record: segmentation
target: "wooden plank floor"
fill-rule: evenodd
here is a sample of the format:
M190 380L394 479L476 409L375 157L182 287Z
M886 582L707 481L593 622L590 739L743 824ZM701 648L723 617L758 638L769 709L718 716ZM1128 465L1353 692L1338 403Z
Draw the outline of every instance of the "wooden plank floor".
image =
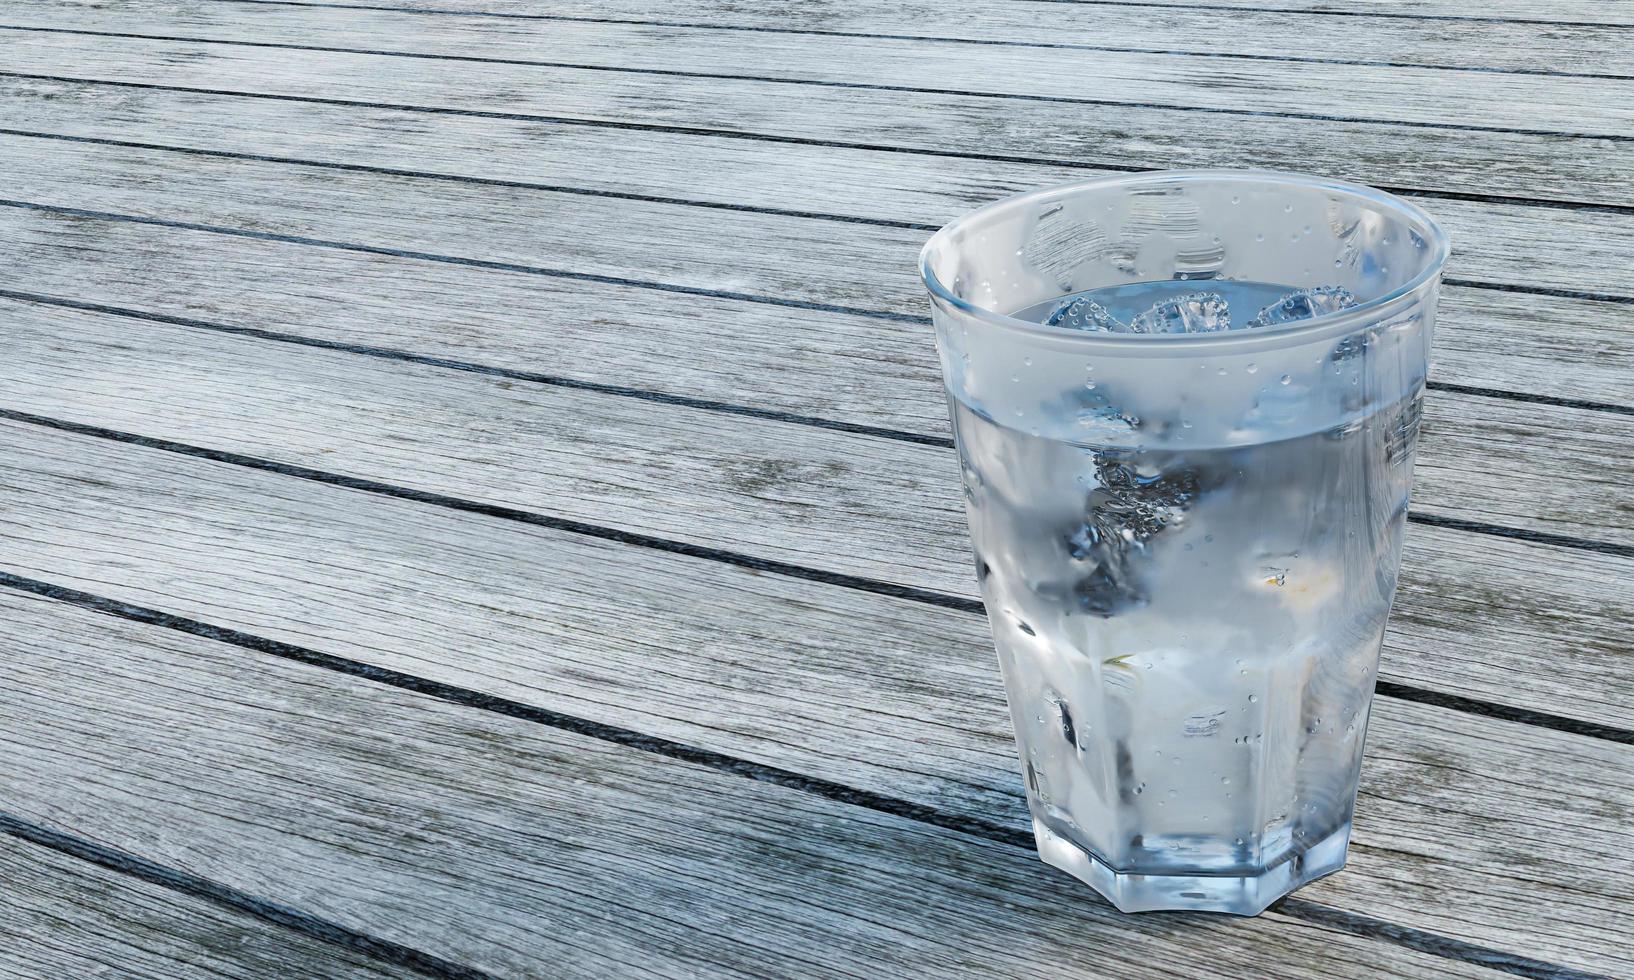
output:
M1634 463L1634 1L1047 0L740 2L733 0L12 0L0 16L0 758L0 977L393 976L1634 977ZM1363 180L1410 196L1445 220L1454 238L1398 603L1386 643L1349 867L1255 918L1122 914L1035 859L994 656L969 565L944 403L913 258L928 232L963 210L1014 190L1104 173L1191 166L1280 166Z

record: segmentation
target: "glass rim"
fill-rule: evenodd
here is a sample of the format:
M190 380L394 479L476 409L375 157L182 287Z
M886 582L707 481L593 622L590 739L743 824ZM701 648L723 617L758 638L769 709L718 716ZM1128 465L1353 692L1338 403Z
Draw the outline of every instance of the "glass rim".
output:
M1440 276L1450 253L1450 238L1440 224L1424 210L1399 196L1365 185L1298 172L1248 169L1148 170L1055 185L1010 195L960 215L932 234L918 256L920 276L934 300L994 326L1077 347L1116 347L1127 353L1226 345L1279 346L1311 340L1315 334L1343 334L1349 328L1378 321L1408 305ZM1031 201L1102 188L1153 183L1171 183L1177 180L1282 184L1321 189L1364 200L1401 214L1421 230L1430 248L1422 269L1411 279L1394 290L1344 310L1322 314L1278 328L1186 334L1120 334L1079 330L1026 320L988 310L958 296L943 284L931 267L931 254L962 228L996 212L1013 209ZM1200 278L1183 280L1201 286L1212 280Z

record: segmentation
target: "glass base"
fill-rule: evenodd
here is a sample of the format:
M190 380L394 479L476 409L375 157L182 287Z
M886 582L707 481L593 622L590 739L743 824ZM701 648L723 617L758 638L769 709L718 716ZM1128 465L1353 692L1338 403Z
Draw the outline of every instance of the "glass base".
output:
M1039 853L1044 862L1083 880L1123 912L1170 910L1208 911L1251 916L1260 914L1272 903L1305 884L1340 870L1345 864L1350 828L1349 822L1312 847L1254 875L1162 875L1119 872L1065 838L1054 833L1035 819L1034 827Z

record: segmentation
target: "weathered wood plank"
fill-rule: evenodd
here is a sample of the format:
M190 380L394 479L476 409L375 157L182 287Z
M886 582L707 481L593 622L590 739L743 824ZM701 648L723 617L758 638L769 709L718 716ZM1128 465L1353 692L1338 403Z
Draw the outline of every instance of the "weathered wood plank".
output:
M1562 24L1634 25L1634 5L1625 0L1593 0L1564 6L1547 0L1387 0L1368 2L1324 0L1279 0L1273 13L1334 17L1341 26L1360 16L1369 27L1375 19L1405 17L1433 20L1470 19L1493 25L1509 20L1558 26ZM1233 16L1250 16L1264 11L1266 5L1245 0L1146 0L1125 3L1118 0L1038 0L1014 4L1039 20L1065 16L1054 9L1062 5L1090 16L1114 17L1151 15L1154 19L1191 10L1208 11L1233 10ZM496 12L516 16L558 13L565 10L598 15L615 11L652 12L627 0L566 0L565 4L550 0L393 0L387 5L378 0L328 0L330 6L388 6L407 9L453 10L468 13ZM757 4L764 17L816 24L831 23L830 18L854 16L850 7L829 3L818 6L795 3ZM717 11L738 16L750 16L748 11L722 3L718 8L705 0L701 3L683 3L681 10ZM924 7L927 15L944 15L940 8ZM1461 30L1443 25L1445 31Z
M1606 26L1557 27L1543 32L1536 25L1498 21L1450 26L1443 21L1370 16L1366 7L1349 17L1241 8L1227 12L1215 7L1017 2L1010 0L966 0L955 19L931 0L901 0L888 4L835 0L823 4L773 3L745 5L728 0L671 0L659 8L633 0L553 0L549 2L489 4L480 0L443 4L432 1L432 9L478 16L489 10L512 17L619 19L639 23L679 24L698 28L858 33L1073 47L1123 47L1156 52L1244 55L1263 58L1328 59L1553 72L1634 73L1627 60L1625 32ZM413 9L421 4L368 1L350 5Z
M382 978L399 975L359 955L294 933L233 910L5 836L0 836L0 976L9 980L106 977L187 980L209 978ZM7 657L17 646L16 630L26 628L7 617ZM28 610L33 603L11 596L4 608ZM0 723L8 733L16 731L17 722ZM43 619L36 614L26 626L35 626Z
M504 59L614 69L764 78L1014 96L1295 114L1323 117L1513 128L1596 136L1625 136L1634 125L1634 78L1573 78L1391 66L1247 60L1109 50L1086 53L1047 47L974 46L933 41L721 31L577 21L505 21L482 17L427 17L384 10L236 4L179 8L166 0L128 0L116 7L85 8L40 0L12 0L2 23L226 42L249 42L484 59ZM85 46L86 37L31 33L27 43L58 52ZM512 67L513 84L527 79L530 67ZM208 57L225 43L193 44ZM123 45L121 38L102 37L97 44ZM1220 125L1217 119L1199 118L1194 126ZM800 100L798 87L784 97Z
M497 261L515 262L601 275L918 315L927 309L916 261L927 231L658 202L614 199L527 187L480 185L409 176L327 170L258 160L182 155L170 151L13 136L0 138L0 166L8 176L6 195L26 201ZM1459 244L1453 273L1457 279L1502 285L1600 292L1634 298L1634 215L1438 200L1435 211ZM920 215L932 225L959 212L959 205L947 200L940 215Z
M13 361L0 372L3 405L444 492L782 560L802 559L823 570L866 573L974 598L966 539L948 451L690 410L666 411L641 402L370 360L193 330L0 301L12 332ZM1625 578L1634 563L1602 555L1416 526L1411 530L1395 641L1418 654L1445 648L1434 657L1404 658L1385 674L1434 688L1616 725L1624 722L1620 700L1634 695L1634 681L1625 677L1627 646L1619 624L1634 611L1630 597L1606 586ZM1574 650L1545 673L1536 670L1539 649ZM1492 487L1463 488L1453 465L1449 492L1492 500ZM1455 455L1459 466L1484 456L1478 441Z
M944 448L642 400L163 324L5 300L0 307L11 311L11 356L0 368L5 403L19 410L253 454L506 506L541 509L565 517L954 594L974 595L953 454ZM1617 450L1634 436L1634 418L1437 391L1427 402L1415 500L1420 512L1624 543L1631 542L1626 460ZM933 402L936 390L928 382L920 397Z
M15 768L1 775L16 806L36 819L104 838L247 888L294 898L343 920L493 971L525 976L859 976L892 969L922 975L1154 976L1177 969L1357 976L1376 968L1413 976L1482 975L1480 969L1297 924L1276 914L1254 919L1121 917L1023 851L493 714L468 709L187 637L4 596L0 606L31 630L1 669L9 681L2 727L15 748Z
M186 638L160 640L157 663L125 624L89 623L82 632L114 652L111 664L8 612L26 647L0 669L15 674L0 727L50 726L48 754L24 737L1 784L27 815L107 839L110 812L145 854L398 940L406 929L427 951L493 968L498 946L538 951L558 929L539 877L583 896L630 896L618 914L636 943L651 927L644 910L677 906L715 926L710 907L731 906L727 938L776 952L788 944L773 914L821 929L837 909L885 910L910 900L918 911L891 922L934 974L953 935L967 970L989 969L985 923L1003 908L1025 908L1018 937L1057 931L1030 908L1035 898L1078 921L1072 944L1106 941L1098 904L1051 893L1059 879L1042 871L1013 884L1006 852L755 783L725 784L668 761L616 782L617 815L602 816L598 799L628 754L582 742L546 751L549 732L417 700L336 678L277 680L292 670L236 650L223 657ZM979 618L536 528L521 528L212 463L5 424L0 484L22 506L5 512L4 570L37 577L820 776L1022 828L1003 700ZM1625 971L1634 884L1625 849L1634 748L1387 699L1377 705L1352 868L1302 894L1308 898L1483 943L1613 973ZM865 925L849 920L818 936L822 957L880 956ZM96 747L136 769L111 798L82 754ZM653 866L689 869L688 890L729 881L730 892L675 893ZM1142 930L1174 919L1110 917L1113 928ZM276 878L321 868L322 888ZM771 881L801 905L764 905ZM403 866L398 834L429 859ZM170 785L159 800L144 785L155 771ZM953 912L968 925L950 929L933 910ZM243 854L289 856L245 867ZM1211 949L1188 924L1188 949ZM146 751L151 726L170 733ZM240 821L223 834L211 814ZM736 839L746 824L760 845Z
M56 35L32 35L30 43L0 48L0 70L362 104L407 106L433 110L555 118L726 132L785 140L815 140L913 149L936 154L969 154L1129 167L1249 166L1320 171L1392 187L1417 187L1623 204L1634 186L1634 141L1431 129L1390 122L1348 123L1256 116L1218 117L1192 111L1111 105L1094 107L1094 126L1086 127L1084 106L1022 100L573 69L529 68L444 61L432 73L421 59ZM105 96L116 101L128 96L128 88ZM8 84L41 84L36 80L11 79Z
M3 103L21 121L49 125L54 118L74 134L110 139L161 124L183 142L229 152L254 152L272 146L349 165L393 165L408 156L418 168L465 169L487 180L569 179L599 190L840 213L904 221L939 221L965 207L1023 188L1089 175L1053 166L987 164L907 154L793 146L695 136L644 134L636 141L617 131L560 126L544 144L519 129L494 134L483 127L516 124L437 117L434 125L458 124L453 132L423 132L398 112L363 127L347 126L343 110L165 93L138 93L114 106L92 96L107 91L76 87L65 96L75 107L65 115L47 92L31 91ZM1634 329L1623 305L1594 301L1499 293L1448 287L1436 354L1439 380L1625 405L1630 399L1627 373L1634 368ZM1 258L17 282L34 282L43 290L91 299L114 265L161 264L163 276L132 274L119 285L121 299L163 289L172 304L191 305L192 291L179 285L189 275L237 274L232 256L273 246L203 237L200 233L63 222L21 213L0 214L11 249ZM415 349L449 340L480 349L492 333L501 351L537 333L531 317L547 315L555 327L549 348L559 360L579 324L602 322L647 305L686 304L690 312L665 322L688 324L692 318L710 319L714 303L615 289L640 299L604 300L594 312L536 301L518 301L530 314L524 331L509 316L508 304L498 299L482 328L449 338L429 330ZM1519 254L1551 224L1552 211L1519 208L1494 216L1454 201L1451 209L1459 240L1493 238L1508 256L1493 271L1527 274L1537 265ZM344 270L379 261L284 247L276 262L294 267L288 278L308 282L304 290L276 301L284 305L338 285L349 303L379 290ZM451 272L400 261L393 282L414 276L514 281L517 289L602 291L616 287L533 284L518 276L486 270ZM152 155L111 164L105 181L117 187L127 171L147 186L161 182L166 156ZM589 365L609 367L612 383L626 382L655 364L647 355L609 366L607 345L590 335ZM37 245L43 235L74 239L101 268L97 277L78 276L62 262L60 248ZM295 212L293 223L278 226L306 231L305 210L288 204L301 188L260 192L242 207L266 206L263 215ZM448 310L449 300L423 295L402 315L411 316L428 303L428 315L478 316L460 294ZM923 341L919 328L861 320L866 330ZM43 141L0 141L0 153L12 161ZM249 293L267 286L261 269L252 267L235 288ZM801 318L802 313L744 308L736 316ZM76 148L69 145L35 168L48 171ZM590 175L577 165L585 158L611 161ZM871 399L875 412L891 413L895 401ZM375 124L399 130L389 142L380 140ZM186 240L162 256L152 244ZM218 187L232 183L229 163L222 165ZM373 207L366 188L359 190L357 207ZM168 158L171 167L186 168L192 158ZM1595 241L1606 225L1581 231ZM473 359L497 356L473 349ZM311 184L331 175L307 174ZM623 324L609 332L627 338Z
M538 370L606 384L624 384L920 432L945 433L945 413L923 325L503 272L217 236L199 232L0 208L0 264L13 286L61 296L282 330L344 342L380 345L518 370ZM1634 403L1627 377L1634 368L1634 324L1625 305L1450 286L1444 291L1433 377L1444 382L1618 404ZM899 154L830 150L808 161L787 158L810 150L698 137L662 137L650 149L671 163L622 175L615 164L598 169L602 182L624 192L685 193L683 170L701 174L695 189L723 202L731 196L812 208L853 207L861 192L835 200L856 179L875 186L876 213L917 219L914 207L945 209L948 203L922 188L944 186L961 198L960 181L989 199L1020 187L1067 178L1070 173L1013 165L1016 179L981 188L980 165ZM542 170L584 159L629 160L653 135L620 149L618 133L568 128L532 152ZM477 156L469 143L442 147L449 156L463 155L494 179L527 179L527 141L518 133L508 165L496 145ZM258 103L242 102L228 146L288 145L278 132L298 133L299 119L282 119L257 132ZM345 159L389 160L401 151L360 130ZM109 111L97 134L116 133L142 120ZM284 196L269 191L256 197L281 214L292 211ZM423 167L425 144L402 134ZM695 359L675 359L676 349L710 352ZM357 309L384 307L392 313L356 316ZM236 300L227 306L205 296L225 292ZM98 114L89 109L63 118L82 121ZM286 270L270 280L266 268Z

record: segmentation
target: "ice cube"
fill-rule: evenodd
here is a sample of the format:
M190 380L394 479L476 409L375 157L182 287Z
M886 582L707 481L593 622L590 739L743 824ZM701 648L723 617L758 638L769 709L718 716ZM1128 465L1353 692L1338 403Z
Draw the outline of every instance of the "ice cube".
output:
M1048 325L1088 331L1109 332L1129 332L1129 327L1116 319L1106 308L1094 301L1084 297L1076 297L1062 303L1045 321Z
M1163 467L1140 459L1133 453L1105 450L1093 454L1097 486L1087 496L1083 522L1066 534L1063 543L1067 556L1086 567L1072 587L1078 607L1102 619L1147 603L1144 558L1151 541L1169 527L1182 521L1192 502L1204 490L1201 472L1178 458Z
M1230 330L1232 326L1228 302L1217 292L1198 292L1160 301L1133 318L1128 328L1130 333L1153 334L1205 333Z
M1251 329L1284 324L1342 310L1359 305L1355 296L1346 289L1339 286L1320 286L1293 292L1264 308L1246 325Z

